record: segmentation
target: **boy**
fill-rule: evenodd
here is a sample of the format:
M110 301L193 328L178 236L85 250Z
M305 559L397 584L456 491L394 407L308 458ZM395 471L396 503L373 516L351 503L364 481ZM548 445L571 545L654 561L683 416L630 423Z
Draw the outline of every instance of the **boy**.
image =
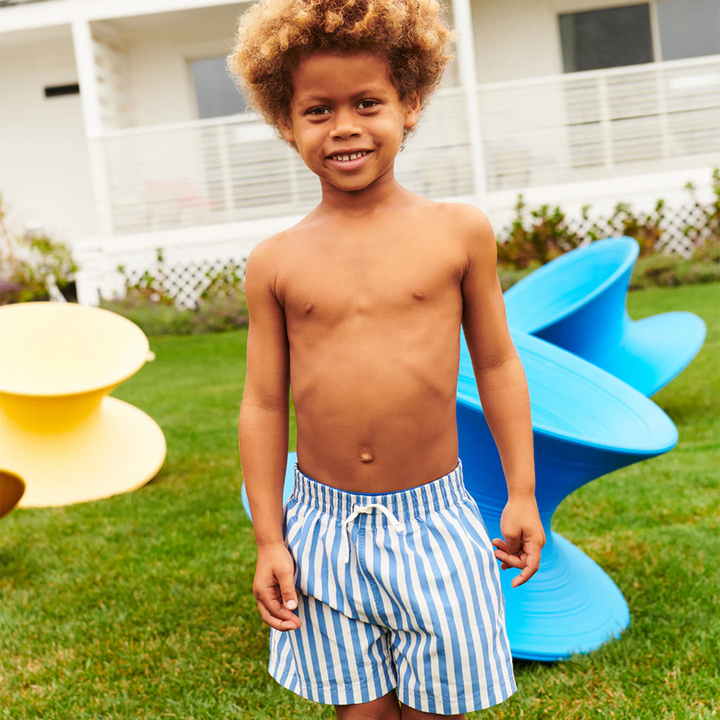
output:
M505 701L516 689L506 633L498 567L523 569L512 585L527 581L536 572L545 540L535 500L530 406L525 376L508 331L496 268L496 242L486 215L470 205L431 202L403 188L394 178L394 158L416 123L449 58L443 48L453 35L440 20L436 0L260 0L242 17L229 66L255 107L320 178L323 200L302 222L259 243L248 257L245 288L250 320L247 347L247 376L239 422L240 455L259 553L253 589L262 619L271 627L269 673L281 685L310 700L334 705L339 720L455 717ZM484 411L500 452L510 495L502 520L503 539L490 543L476 503L464 488L456 427L456 396L461 324L470 350ZM296 410L297 446L293 494L283 510L282 498L288 447L289 386Z

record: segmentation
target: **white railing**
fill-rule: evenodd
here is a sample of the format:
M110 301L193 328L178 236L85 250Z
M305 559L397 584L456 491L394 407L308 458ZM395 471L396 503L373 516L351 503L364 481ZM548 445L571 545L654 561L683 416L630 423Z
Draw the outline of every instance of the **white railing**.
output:
M26 4L33 2L41 2L46 0L0 0L0 9L4 7L8 7L13 5Z
M245 115L168 125L111 131L91 140L93 150L101 155L106 178L106 211L110 216L109 229L118 234L210 224L265 217L306 213L320 201L320 181L304 164L298 154L277 138L265 124ZM469 136L464 97L461 91L452 88L438 91L416 134L396 160L395 175L404 186L421 195L434 197L467 195L473 193L469 146Z
M478 89L487 189L495 191L720 164L720 55L701 58L480 85ZM101 193L109 232L121 234L307 213L320 199L320 182L295 153L256 118L243 115L169 125L124 129L107 132L90 140L106 181ZM467 116L462 90L447 87L437 92L416 134L396 160L396 176L403 185L419 195L436 198L472 195L473 187Z
M707 165L720 162L720 55L568 74L518 81L482 84L478 90L488 190L513 189Z

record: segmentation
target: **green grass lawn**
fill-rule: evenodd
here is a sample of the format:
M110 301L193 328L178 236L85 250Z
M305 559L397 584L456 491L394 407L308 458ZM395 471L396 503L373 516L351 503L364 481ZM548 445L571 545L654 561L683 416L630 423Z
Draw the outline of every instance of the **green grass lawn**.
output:
M100 501L61 508L16 510L0 522L0 718L78 720L89 718L272 719L335 718L333 708L308 702L280 687L267 673L269 627L262 622L252 592L256 553L252 528L242 506L240 465L237 453L237 418L245 371L245 330L226 334L152 339L156 359L114 393L150 413L162 427L168 440L168 458L158 477L136 492ZM692 719L720 717L720 455L720 284L632 292L628 310L634 319L669 310L690 310L704 317L709 335L699 355L682 375L653 398L679 426L680 442L672 452L612 474L581 488L557 510L555 528L606 568L629 602L633 622L623 636L591 654L557 664L515 663L519 692L504 704L470 718L541 718ZM291 447L295 448L295 425L291 419Z

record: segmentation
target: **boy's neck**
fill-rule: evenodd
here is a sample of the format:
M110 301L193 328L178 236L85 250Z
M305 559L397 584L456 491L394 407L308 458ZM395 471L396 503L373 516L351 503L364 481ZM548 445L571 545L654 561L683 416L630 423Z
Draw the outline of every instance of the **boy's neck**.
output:
M359 218L366 217L398 205L405 199L408 199L414 195L396 181L391 167L388 172L378 178L372 183L366 187L358 190L344 190L326 181L321 178L322 194L322 200L313 213L327 217L350 217Z

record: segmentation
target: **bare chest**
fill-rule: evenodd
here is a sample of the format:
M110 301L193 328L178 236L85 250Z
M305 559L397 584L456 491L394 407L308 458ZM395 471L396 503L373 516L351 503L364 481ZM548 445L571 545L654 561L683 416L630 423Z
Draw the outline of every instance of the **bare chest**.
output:
M288 330L321 325L334 326L351 321L360 322L364 319L375 322L390 319L401 322L449 311L461 302L460 284L462 276L462 259L451 247L425 242L397 241L393 243L355 243L311 246L303 257L295 255L293 264L281 278L281 298L283 302Z

